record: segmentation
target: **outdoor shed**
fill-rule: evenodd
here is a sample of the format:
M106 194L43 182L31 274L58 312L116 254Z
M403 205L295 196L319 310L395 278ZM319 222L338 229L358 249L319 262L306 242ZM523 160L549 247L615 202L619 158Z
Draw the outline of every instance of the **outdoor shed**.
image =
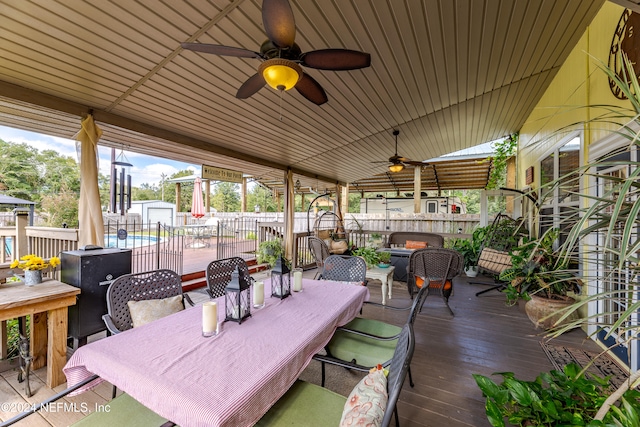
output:
M172 203L156 200L147 200L143 201L131 201L131 207L128 212L140 214L144 224L149 223L154 223L159 222L168 225L174 225L176 222L176 205Z

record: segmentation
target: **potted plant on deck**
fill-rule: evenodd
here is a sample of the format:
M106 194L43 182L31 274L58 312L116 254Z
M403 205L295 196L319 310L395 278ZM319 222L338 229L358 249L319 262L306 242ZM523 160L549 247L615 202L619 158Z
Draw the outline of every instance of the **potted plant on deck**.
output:
M461 238L454 238L451 243L451 248L459 252L463 257L465 274L469 277L476 277L478 271L477 264L483 240L485 238L488 227L478 227L473 231L471 239Z
M508 305L514 305L521 299L526 301L525 308L528 317L536 326L548 330L555 326L557 321L565 314L567 308L576 302L569 294L580 294L582 282L576 275L576 270L569 267L573 260L564 253L563 249L554 250L553 245L559 236L559 229L549 229L540 239L524 239L524 243L511 251L512 267L507 269L500 274L499 280L508 283L505 291ZM577 313L564 319L565 323L577 319Z

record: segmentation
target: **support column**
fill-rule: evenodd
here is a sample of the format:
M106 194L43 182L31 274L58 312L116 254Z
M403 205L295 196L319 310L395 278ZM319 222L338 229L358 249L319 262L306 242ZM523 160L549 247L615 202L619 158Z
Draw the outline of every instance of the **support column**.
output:
M205 212L209 213L211 211L210 200L210 180L205 180Z
M180 205L181 201L180 199L181 189L181 185L178 181L176 184L176 198L175 196L176 202L176 213L181 212L181 208ZM186 216L183 216L185 222L183 223L186 224Z
M241 186L241 212L243 213L247 212L247 178L243 176Z
M416 166L414 169L414 213L421 213L421 166Z
M284 234L285 256L288 260L292 261L294 267L297 261L293 259L294 253L293 246L294 248L294 205L295 201L294 192L293 173L290 169L285 172L284 193Z

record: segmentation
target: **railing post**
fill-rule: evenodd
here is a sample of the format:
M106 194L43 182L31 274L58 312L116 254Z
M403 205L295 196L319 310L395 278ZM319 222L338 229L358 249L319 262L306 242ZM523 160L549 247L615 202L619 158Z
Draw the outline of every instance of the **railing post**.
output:
M16 209L14 211L15 215L16 229L16 239L15 250L14 259L18 259L30 253L29 241L26 232L26 227L29 222L29 212L25 210Z
M161 223L158 221L156 225L156 264L155 268L160 270L160 241Z

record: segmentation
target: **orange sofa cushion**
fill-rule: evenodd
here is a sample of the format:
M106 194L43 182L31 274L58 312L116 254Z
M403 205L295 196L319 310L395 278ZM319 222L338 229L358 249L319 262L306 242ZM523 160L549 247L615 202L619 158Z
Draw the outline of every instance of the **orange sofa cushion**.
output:
M405 244L405 248L408 249L422 249L427 247L427 242L419 241L407 240Z

